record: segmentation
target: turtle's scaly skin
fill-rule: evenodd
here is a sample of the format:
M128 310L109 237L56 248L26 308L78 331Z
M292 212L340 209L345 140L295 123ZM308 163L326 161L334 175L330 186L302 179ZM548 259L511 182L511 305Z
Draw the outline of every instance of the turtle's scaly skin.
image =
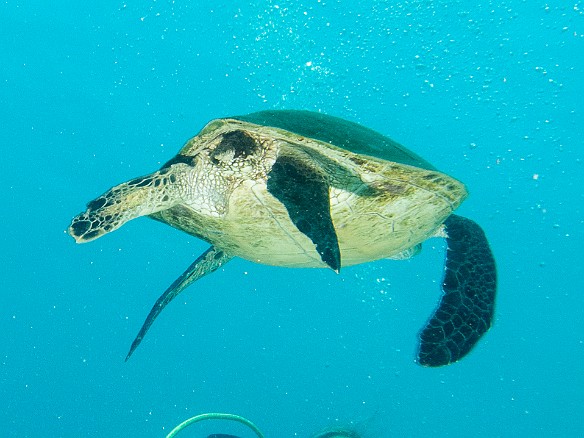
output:
M165 169L144 177L135 179L112 188L96 199L88 203L86 212L79 215L74 218L69 228L69 234L73 236L78 243L85 243L96 239L107 233L115 230L131 219L141 216L152 214L164 208L169 208L176 204L177 199L170 196L175 194L177 188L173 184L176 180L178 172L168 176L169 169Z
M288 267L329 267L337 272L343 267L385 258L402 259L416 254L424 240L430 237L447 237L448 249L443 300L422 334L419 363L431 366L444 365L458 360L467 353L490 326L493 314L496 285L495 263L483 232L474 222L451 214L468 195L465 186L453 178L436 170L432 165L394 141L362 126L329 116L301 111L266 111L245 116L211 121L199 134L188 141L177 155L156 172L118 185L88 204L87 210L73 219L69 232L79 243L88 242L116 229L131 219L146 215L206 241L212 245L157 301L132 346L128 358L141 341L156 317L168 303L190 284L236 257L264 264Z

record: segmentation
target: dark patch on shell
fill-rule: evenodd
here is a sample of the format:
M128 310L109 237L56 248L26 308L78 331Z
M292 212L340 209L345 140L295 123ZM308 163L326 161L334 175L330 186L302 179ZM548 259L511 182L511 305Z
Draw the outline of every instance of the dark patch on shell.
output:
M382 191L377 188L370 185L361 185L358 190L354 190L354 193L362 197L371 197L380 196L382 192Z
M403 194L407 191L407 187L405 185L395 184L389 181L377 181L371 184L372 185L377 195L381 192L389 193L397 195Z
M349 159L355 164L359 166L361 166L367 164L368 160L365 159L358 156L351 156Z

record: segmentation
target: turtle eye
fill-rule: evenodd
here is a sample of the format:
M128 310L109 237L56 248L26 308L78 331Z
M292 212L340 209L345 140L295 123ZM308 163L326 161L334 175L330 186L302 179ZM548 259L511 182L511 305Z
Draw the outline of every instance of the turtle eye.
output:
M182 163L186 164L190 166L195 166L196 160L196 155L184 155L179 153L179 154L174 157L163 165L160 170L167 170L173 165L178 163Z

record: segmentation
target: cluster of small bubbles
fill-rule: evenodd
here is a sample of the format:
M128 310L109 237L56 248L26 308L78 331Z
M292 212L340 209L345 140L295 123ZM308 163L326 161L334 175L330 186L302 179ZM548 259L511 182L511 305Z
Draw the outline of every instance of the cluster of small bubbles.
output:
M235 23L232 29L233 54L239 58L240 67L254 92L263 103L276 107L301 105L321 109L331 105L343 107L346 112L351 113L354 99L366 99L379 107L391 102L397 107L409 107L411 102L402 101L413 96L447 94L452 103L455 116L468 102L500 106L508 80L502 56L511 59L509 27L519 14L505 3L491 1L477 10L466 7L462 2L410 1L392 2L372 1L369 9L349 10L338 2L318 1L300 5L289 1L264 0L247 7L241 7L234 13ZM477 47L490 47L486 54ZM485 8L491 11L484 15Z
M374 264L369 264L360 266L354 276L358 283L362 284L361 293L362 291L361 302L364 303L373 303L379 301L392 301L393 297L391 294L391 283L384 277L378 275L379 270L382 269Z

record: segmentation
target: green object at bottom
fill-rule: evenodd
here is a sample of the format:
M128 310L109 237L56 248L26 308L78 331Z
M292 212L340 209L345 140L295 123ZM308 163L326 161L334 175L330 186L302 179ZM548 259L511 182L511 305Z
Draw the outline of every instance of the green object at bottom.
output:
M177 426L168 434L166 438L170 438L174 437L181 431L190 425L197 422L210 419L215 420L226 420L238 422L243 424L247 426L255 432L259 438L264 438L264 436L255 424L243 417L234 414L222 413L208 413L202 414L189 418Z

